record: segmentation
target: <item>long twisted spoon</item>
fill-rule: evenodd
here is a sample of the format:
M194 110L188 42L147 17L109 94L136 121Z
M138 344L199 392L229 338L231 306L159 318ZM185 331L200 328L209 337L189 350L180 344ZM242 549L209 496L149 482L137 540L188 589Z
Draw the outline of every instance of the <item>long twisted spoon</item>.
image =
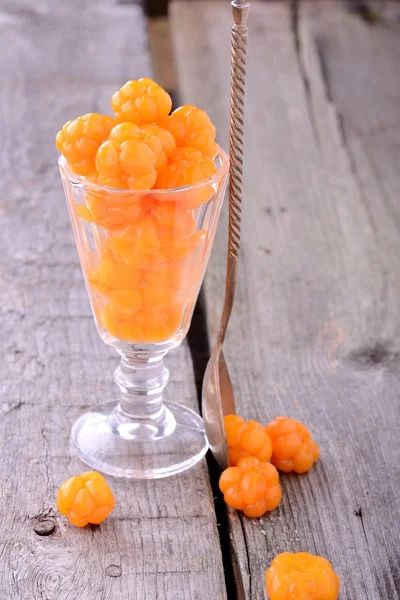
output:
M234 300L240 245L243 155L245 79L246 73L245 68L248 30L246 25L250 2L242 0L232 0L234 22L231 37L231 84L230 107L230 175L229 198L229 226L225 301L217 335L217 339L205 372L202 395L203 414L207 435L211 450L220 467L224 469L229 465L228 450L224 426L224 414L236 413L233 390L222 348L232 310Z

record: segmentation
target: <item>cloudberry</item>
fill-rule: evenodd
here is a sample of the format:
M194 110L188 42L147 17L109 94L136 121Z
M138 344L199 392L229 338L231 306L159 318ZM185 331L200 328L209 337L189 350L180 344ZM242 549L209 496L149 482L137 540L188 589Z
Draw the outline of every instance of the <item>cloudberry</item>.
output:
M108 239L105 244L106 249L109 250L114 260L130 269L137 270L146 269L150 263L150 254L148 254L141 252L137 245L135 236L136 228L129 230L121 236L113 236Z
M97 472L92 471L71 477L60 486L57 497L57 506L61 514L66 515L69 521L74 525L81 528L89 523L95 524L99 524L105 520L108 515L113 509L115 504L115 500L112 492L103 476Z
M327 559L304 552L294 553L285 552L275 557L266 573L266 589L269 600L337 600L340 588L340 580Z
M110 139L103 143L99 148L96 155L96 167L98 172L101 177L100 182L104 185L123 189L142 190L151 189L156 182L157 177L156 164L159 157L145 140L141 141L136 139L131 139L121 142L117 140Z
M216 130L209 117L203 110L191 105L184 105L173 112L170 116L162 118L158 122L161 126L169 130L174 136L178 146L186 146L195 147L201 151L204 156L211 159L215 157L217 153L217 146L215 140Z
M138 125L142 125L155 122L165 116L169 114L172 104L171 99L167 92L151 79L147 78L143 78L138 80L129 81L118 91L112 96L111 105L115 114L115 120L118 122L130 121Z
M224 417L225 429L229 451L229 464L234 467L242 457L249 456L254 456L262 461L269 461L272 453L272 442L265 428L262 424L252 420L247 422L242 418L236 415L228 415Z
M295 420L284 416L280 416L267 425L266 430L272 440L273 448L271 461L279 470L287 473L293 471L300 473L304 473L309 470L318 459L320 454L319 447L316 442L312 440L310 432L306 426Z
M158 342L163 341L173 336L177 331L181 323L183 310L180 306L158 306L152 307L144 305L143 309L133 314L122 312L112 304L108 304L104 312L103 324L107 331L119 339L134 342Z
M240 459L236 466L228 467L222 474L219 481L219 485L220 489L224 495L224 499L226 503L236 509L241 510L249 517L261 517L265 512L274 510L279 504L281 500L281 487L279 483L279 476L275 467L268 462L260 461L254 457L245 457Z
M139 286L141 271L127 264L119 262L111 252L105 252L99 267L90 272L89 277L89 283L101 293L109 293L110 289L134 289Z
M198 149L191 147L178 148L173 158L164 169L159 172L156 187L159 189L167 189L180 188L202 182L213 176L216 172L216 167L213 161L208 158L204 158ZM176 193L170 200L174 200L189 209L196 209L204 203L210 200L214 193L213 187L209 185L201 186L190 190L184 190Z
M168 158L171 158L174 154L176 150L176 142L174 137L172 133L156 124L152 123L141 127L141 130L144 135L154 135L160 140L162 148Z
M83 176L87 176L95 172L95 159L97 150L103 141L107 139L110 132L115 123L111 117L95 113L90 113L67 122L57 134L56 139L56 146L60 153L64 155L70 167L74 172Z
M168 240L164 237L163 242L162 252L167 259L172 260L180 260L197 247L201 246L206 240L206 234L205 230L199 230L192 235L182 238L171 238Z
M148 128L140 128L132 122L125 122L119 124L112 129L109 136L109 140L114 140L121 143L131 140L144 141L153 151L157 157L155 165L156 170L160 170L166 166L168 159L163 146L161 136L168 148L168 142L166 142L165 137L168 136L173 137L168 131L164 130L166 135L162 136L158 130L158 135L154 133ZM160 127L159 130L163 131Z
M141 202L136 201L135 197L125 198L121 197L121 201L111 196L107 197L106 195L92 192L87 194L86 201L87 207L81 206L77 211L80 217L90 222L94 222L98 225L110 231L115 231L123 229L129 226L135 226L143 215L144 210Z

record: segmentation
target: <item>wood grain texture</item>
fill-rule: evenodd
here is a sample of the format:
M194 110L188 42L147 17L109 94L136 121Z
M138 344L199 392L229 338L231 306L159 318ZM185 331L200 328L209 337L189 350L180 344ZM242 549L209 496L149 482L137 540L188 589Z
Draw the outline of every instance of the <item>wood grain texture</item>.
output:
M236 303L225 350L241 415L265 422L282 413L307 423L323 453L316 467L306 476L282 476L283 502L277 511L255 522L230 513L232 548L241 575L240 598L263 600L265 570L274 556L281 551L311 551L330 558L342 581L341 600L395 600L400 596L399 547L399 474L400 318L400 214L399 209L400 37L392 28L380 23L373 27L347 12L338 1L291 5L253 2L249 19L248 80L246 105L245 188L243 207L243 242ZM231 20L229 3L174 3L172 14L177 66L183 100L206 108L216 124L223 145L228 138L229 98L229 35ZM206 279L206 296L211 335L215 334L223 298L222 279L225 271L226 231L220 227Z
M59 483L86 467L70 455L68 441L71 424L87 407L117 395L111 376L117 363L116 353L104 345L96 332L84 286L56 163L55 133L67 119L85 112L109 109L109 95L128 79L152 73L142 12L137 6L118 6L110 2L50 1L3 3L0 13L1 53L9 58L1 62L0 116L2 136L0 156L1 173L0 218L2 233L0 240L0 336L3 356L0 362L0 600L195 600L226 597L217 525L205 461L185 475L155 482L131 482L109 478L117 500L116 509L103 525L80 530L72 527L55 510L55 496ZM166 358L172 377L166 395L196 408L197 400L189 351L185 345ZM52 528L52 521L56 531L47 537L34 532ZM37 527L37 522L45 518L51 523Z

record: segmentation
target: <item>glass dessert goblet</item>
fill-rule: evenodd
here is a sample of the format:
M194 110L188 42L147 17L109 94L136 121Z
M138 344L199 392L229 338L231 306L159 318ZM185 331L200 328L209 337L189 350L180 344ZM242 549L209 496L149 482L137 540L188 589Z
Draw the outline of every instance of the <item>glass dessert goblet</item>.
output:
M97 328L104 342L114 347L122 358L114 376L120 393L118 398L93 408L84 414L74 423L71 434L72 445L80 458L93 468L114 476L143 479L161 478L181 472L196 464L206 453L208 446L202 419L197 413L177 402L163 401L163 392L170 375L162 361L166 353L180 344L187 333L209 256L227 183L228 156L219 148L216 159L217 173L206 181L180 189L140 191L120 190L103 187L72 173L63 157L58 161L81 264Z

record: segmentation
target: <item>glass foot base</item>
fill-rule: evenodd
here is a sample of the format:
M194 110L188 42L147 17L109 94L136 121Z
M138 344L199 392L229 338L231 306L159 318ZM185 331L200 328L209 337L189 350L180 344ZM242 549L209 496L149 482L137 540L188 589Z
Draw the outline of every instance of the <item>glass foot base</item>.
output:
M137 479L157 479L177 474L190 468L202 459L208 448L208 442L205 433L203 421L199 415L187 407L175 403L165 402L162 410L154 419L134 420L121 410L119 401L113 401L96 407L84 414L74 423L71 433L71 442L74 450L80 459L94 469L112 476Z

